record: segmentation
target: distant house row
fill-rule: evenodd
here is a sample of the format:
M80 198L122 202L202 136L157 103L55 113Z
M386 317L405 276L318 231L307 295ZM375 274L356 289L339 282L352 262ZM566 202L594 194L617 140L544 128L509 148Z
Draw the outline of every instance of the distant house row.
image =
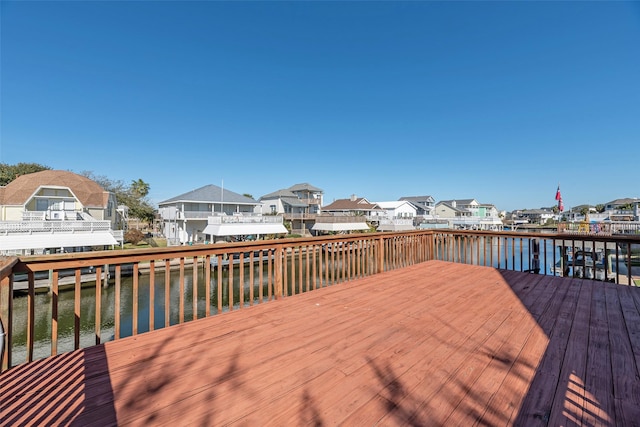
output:
M432 196L420 196L402 197L396 201L370 201L363 197L352 196L348 198L335 200L327 205L323 205L323 190L308 183L301 183L264 195L257 200L214 185L208 185L161 202L158 209L161 232L170 244L205 243L231 239L258 238L265 235L275 235L289 232L304 235L372 230L377 231L401 231L422 228L460 228L502 230L502 223L496 206L478 203L475 199L449 200L436 203ZM284 227L285 220L290 230Z
M354 196L324 204L322 189L307 183L299 183L273 192L256 199L213 185L207 185L160 202L158 206L158 232L174 245L261 238L289 234L314 234L362 231L401 231L422 228L452 228L498 230L502 229L502 215L493 204L483 204L474 199L443 200L436 203L432 196L412 196L393 201L370 201L363 197ZM127 207L117 205L115 195L106 191L89 178L67 171L47 170L21 176L0 189L0 254L33 254L80 251L122 245L124 240L123 231L128 225ZM590 216L599 220L638 220L640 199L619 199L606 204L604 213L590 212ZM554 216L551 210L535 210L515 211L511 216L514 221L543 223Z
M451 227L466 228L499 229L502 224L495 206L479 203L474 199L442 201L438 203L430 196L401 197L398 201L370 201L363 197L353 196L324 205L323 190L308 183L300 183L262 196L257 200L214 185L207 185L158 203L158 230L170 244L189 244L284 235L289 233L306 234L336 233L358 231L397 231L421 228ZM127 207L117 205L115 195L106 191L89 178L67 171L47 170L21 176L0 189L0 253L5 255L14 254L35 254L79 251L123 245L123 232L128 222Z
M640 199L636 198L619 198L604 204L602 212L598 212L595 206L587 205L579 205L561 213L557 213L548 208L544 209L532 209L518 210L511 212L508 216L509 221L515 224L533 224L542 225L551 220L581 221L602 222L619 222L640 221Z

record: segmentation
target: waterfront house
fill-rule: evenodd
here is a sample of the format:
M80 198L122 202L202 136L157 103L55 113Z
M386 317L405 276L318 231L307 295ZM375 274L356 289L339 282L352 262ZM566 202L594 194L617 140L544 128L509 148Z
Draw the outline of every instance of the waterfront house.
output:
M260 205L256 211L265 215L282 215L286 221L291 221L292 229L303 234L307 234L307 228L311 228L314 222L316 216L320 211L322 205L323 195L323 190L306 183L296 184L286 189L282 189L263 196L259 199Z
M545 224L548 220L556 218L556 214L550 209L526 209L522 210L516 211L512 213L512 224L524 223L535 224L541 225Z
M416 217L431 218L433 212L435 208L435 200L432 196L429 195L425 196L410 196L402 197L398 200L403 201L407 201L411 203L416 209Z
M499 230L503 228L503 224L496 207L491 204L482 204L473 199L459 199L457 200L446 200L438 202L435 207L435 213L438 219L447 219L452 228L460 228L489 230Z
M117 206L115 194L105 190L94 181L84 176L67 171L55 170L46 170L20 176L10 183L0 189L0 251L3 255L20 254L45 254L61 252L75 252L97 248L102 249L123 243L123 218Z
M636 198L624 198L611 201L605 204L605 213L607 216L609 221L640 221L640 199Z
M366 198L359 198L353 195L348 199L338 199L328 205L321 207L322 215L318 215L312 229L317 232L344 232L370 230L367 220L368 220L380 215L384 212L377 204L369 202Z
M377 222L377 231L405 231L415 229L414 218L416 218L417 210L413 204L407 201L391 201L375 202L381 209L381 211L374 212L371 218L372 220Z
M162 223L161 230L169 245L204 243L217 240L240 239L250 236L256 237L273 234L281 234L288 233L279 216L265 216L255 212L261 204L253 198L210 184L171 198L159 203L159 214Z

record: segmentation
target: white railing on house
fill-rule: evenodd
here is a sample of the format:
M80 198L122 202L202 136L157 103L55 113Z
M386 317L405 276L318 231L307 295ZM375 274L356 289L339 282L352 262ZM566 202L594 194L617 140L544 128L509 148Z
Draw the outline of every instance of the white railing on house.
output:
M413 226L413 218L394 218L384 217L380 217L377 219L380 225L396 225Z
M0 235L19 234L48 233L67 233L82 232L111 231L111 225L110 221L79 221L75 220L69 221L41 221L32 220L28 221L0 221Z
M208 224L250 224L260 223L269 224L274 224L283 223L283 217L279 215L264 215L249 213L238 213L240 214L228 215L222 215L208 216Z

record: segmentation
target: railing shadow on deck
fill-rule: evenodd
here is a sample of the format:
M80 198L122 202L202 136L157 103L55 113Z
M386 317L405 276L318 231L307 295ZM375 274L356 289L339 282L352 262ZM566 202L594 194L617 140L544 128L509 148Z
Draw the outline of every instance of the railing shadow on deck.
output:
M96 401L113 403L114 399L110 382L101 376L95 375L108 370L108 366L103 345L74 351L55 356L55 363L50 364L45 371L39 368L44 359L18 366L4 374L0 387L4 392L0 409L1 425L23 425L28 421L32 425L51 425L52 419L56 425L90 425L98 420L103 425L118 425L114 405L102 404L97 408L84 406ZM13 403L24 400L24 383L33 384L28 393L32 395L27 404L18 407ZM51 399L50 391L54 389L65 391ZM9 413L4 412L7 407L15 408Z

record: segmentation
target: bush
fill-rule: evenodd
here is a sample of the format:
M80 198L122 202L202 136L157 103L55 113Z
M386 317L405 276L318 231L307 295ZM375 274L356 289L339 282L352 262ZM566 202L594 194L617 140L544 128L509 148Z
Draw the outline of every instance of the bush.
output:
M130 243L134 245L136 245L140 242L145 239L145 236L143 232L137 229L133 229L126 231L124 234L124 239L126 243Z

